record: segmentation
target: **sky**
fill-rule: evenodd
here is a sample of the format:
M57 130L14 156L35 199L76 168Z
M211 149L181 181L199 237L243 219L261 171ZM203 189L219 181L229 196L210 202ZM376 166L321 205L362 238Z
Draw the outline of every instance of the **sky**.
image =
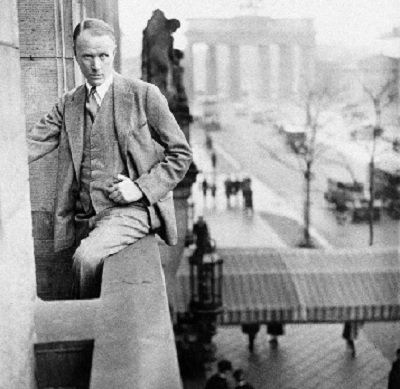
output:
M258 12L261 15L276 18L313 18L316 31L317 45L339 45L347 47L371 45L380 35L391 31L394 26L400 26L400 0L264 0ZM122 41L122 54L127 57L140 55L142 32L153 10L158 9L162 10L168 18L178 18L183 25L175 34L175 47L184 49L185 43L184 32L186 19L195 18L228 18L240 15L242 11L240 5L247 0L119 0L121 30L123 34Z

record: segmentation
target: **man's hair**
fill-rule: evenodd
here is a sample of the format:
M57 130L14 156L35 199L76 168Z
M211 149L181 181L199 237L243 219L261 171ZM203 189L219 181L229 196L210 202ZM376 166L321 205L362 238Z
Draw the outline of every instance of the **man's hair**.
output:
M232 365L230 361L228 360L222 360L218 362L218 370L221 374L222 373L226 371L231 371L232 369Z
M243 378L243 370L241 369L236 369L233 374L233 376L237 382L241 381Z
M115 38L114 29L110 25L103 21L99 19L88 18L83 20L76 26L74 30L73 35L74 51L76 47L76 43L77 39L82 32L86 30L90 30L90 33L96 36L102 36L106 35L110 37L115 42Z
M400 348L399 348L396 350L396 354L399 355L400 355Z

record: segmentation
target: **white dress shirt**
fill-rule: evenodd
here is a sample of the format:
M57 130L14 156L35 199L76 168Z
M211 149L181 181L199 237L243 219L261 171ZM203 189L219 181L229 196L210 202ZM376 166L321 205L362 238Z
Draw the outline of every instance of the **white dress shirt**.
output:
M113 81L113 73L111 73L111 74L104 82L104 83L99 86L96 87L96 90L94 94L96 101L99 106L100 107L105 95ZM94 88L87 82L86 81L86 86L88 95L89 97L92 88Z

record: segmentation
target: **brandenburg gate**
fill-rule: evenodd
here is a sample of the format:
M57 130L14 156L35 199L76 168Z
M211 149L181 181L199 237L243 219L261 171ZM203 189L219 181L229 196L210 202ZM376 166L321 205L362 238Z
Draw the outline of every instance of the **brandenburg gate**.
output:
M229 19L189 19L186 31L187 45L185 52L185 66L186 88L189 98L193 99L195 74L193 46L200 43L207 45L206 57L205 94L216 95L219 90L217 50L217 46L223 45L227 47L228 59L228 97L232 100L239 100L243 89L242 81L240 77L241 71L240 50L241 46L255 46L257 50L258 62L259 91L262 97L285 98L300 94L305 87L313 82L314 78L315 46L315 32L312 19L273 19L268 17L254 16L242 16Z

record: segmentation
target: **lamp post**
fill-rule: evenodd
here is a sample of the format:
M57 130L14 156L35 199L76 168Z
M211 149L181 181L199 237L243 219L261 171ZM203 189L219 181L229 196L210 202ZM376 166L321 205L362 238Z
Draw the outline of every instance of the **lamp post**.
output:
M223 261L217 253L216 248L215 241L210 240L210 248L204 252L203 250L195 250L194 254L189 258L190 272L190 286L191 298L189 308L193 318L193 322L198 342L201 346L200 348L203 362L211 361L215 359L215 348L212 342L212 338L216 333L218 315L222 313L222 293L223 271Z
M206 312L206 313L213 312L220 313L222 308L222 291L223 261L217 253L214 243L211 249L212 251L208 253L195 252L191 258L190 256L190 283L191 297L190 308L195 312L201 313Z
M207 225L200 217L200 220L193 226L190 244L194 243L195 247L188 259L189 265L190 300L187 313L179 316L174 327L181 373L185 375L191 375L204 371L206 364L214 360L216 348L212 341L212 337L216 334L218 316L222 311L223 261L217 252L215 241L210 238Z

